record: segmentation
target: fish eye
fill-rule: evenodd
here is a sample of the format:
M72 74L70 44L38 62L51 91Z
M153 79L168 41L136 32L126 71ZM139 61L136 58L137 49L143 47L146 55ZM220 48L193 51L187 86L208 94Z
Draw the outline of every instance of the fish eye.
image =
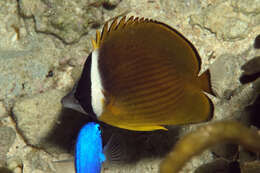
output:
M95 124L95 126L100 132L101 130L101 128L99 124Z

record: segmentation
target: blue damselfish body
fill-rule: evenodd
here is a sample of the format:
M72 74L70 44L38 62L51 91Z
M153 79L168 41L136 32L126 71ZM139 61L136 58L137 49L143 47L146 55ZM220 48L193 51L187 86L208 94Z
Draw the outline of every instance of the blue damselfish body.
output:
M90 122L83 126L78 135L75 150L75 165L76 173L100 173L102 165L102 163L106 160L105 156L103 152L102 140L100 126L99 124L92 122Z
M125 156L125 148L124 143L120 142L118 133L117 135L113 134L110 138L106 145L103 145L101 128L99 124L94 122L89 122L81 128L76 141L75 152L75 157L74 161L75 169L76 173L101 173L102 163L106 161L115 162L121 161Z

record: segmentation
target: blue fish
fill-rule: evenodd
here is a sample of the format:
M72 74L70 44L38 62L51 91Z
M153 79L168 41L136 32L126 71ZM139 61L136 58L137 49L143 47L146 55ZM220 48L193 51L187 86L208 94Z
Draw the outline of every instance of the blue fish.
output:
M75 164L76 172L79 173L100 173L102 164L106 159L105 154L104 156L103 150L101 132L99 124L92 122L90 122L83 126L78 135L75 150Z
M90 122L83 126L80 131L77 138L75 150L75 162L74 160L75 165L76 173L100 173L101 171L102 163L107 160L113 161L117 161L122 159L122 149L120 144L115 137L112 136L109 141L107 145L103 148L101 133L100 125L94 122Z

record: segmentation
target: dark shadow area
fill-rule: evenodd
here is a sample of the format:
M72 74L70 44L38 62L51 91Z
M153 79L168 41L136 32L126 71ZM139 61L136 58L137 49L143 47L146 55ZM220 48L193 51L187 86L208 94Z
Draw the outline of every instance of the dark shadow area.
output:
M256 73L250 75L246 75L244 74L240 77L240 81L243 85L244 84L255 81L256 79L260 77L260 72Z
M260 94L259 96L260 90L260 79L258 79L260 76L260 56L258 56L253 58L252 59L244 64L241 68L244 71L241 77L240 78L240 82L243 84L247 83L252 82L254 91L254 98L251 99L255 101L250 105L248 106L244 109L245 114L242 118L241 116L242 121L247 123L248 125L252 125L258 128L260 128L260 119L259 115L260 111ZM258 38L260 41L260 36L259 34Z
M258 57L255 57L250 60L244 64L244 65L240 68L244 71L240 78L240 82L243 84L250 83L248 82L253 82L255 80L259 77L260 77L260 56L256 56Z
M116 5L111 3L108 1L104 1L102 4L103 8L107 10L112 10L116 8L117 7L117 3Z
M14 172L6 168L2 167L0 169L0 173L11 173Z
M68 152L72 152L73 150L77 135L82 126L92 120L87 116L77 112L70 109L63 109L58 120L58 125L55 126L50 135L43 139L45 144L46 143L53 146L57 146L63 150L67 151Z
M254 152L252 152L248 150L244 149L246 148L241 148L239 154L239 159L240 163L253 162L259 159L258 156L258 154Z
M196 169L197 170L193 173L239 173L241 172L240 169L239 163L235 161L234 162L230 162L223 159L217 159L219 160L214 160L213 162L206 164L203 165Z
M102 4L103 8L107 10L111 10L115 9L122 0L121 0L117 2L103 1Z
M133 163L144 158L155 157L163 157L170 151L177 140L178 136L179 128L172 128L167 131L162 130L149 132L145 132L131 131L110 126L102 122L98 122L101 127L102 132L103 144L106 145L112 135L116 135L116 139L124 148L125 155L124 160L121 161L124 163ZM82 126L91 121L97 122L96 120L86 115L77 112L70 109L63 109L60 115L59 121L58 125L54 127L51 134L44 139L44 143L52 146L56 146L67 152L72 153L74 152L74 148L78 132L79 132Z
M172 148L176 142L178 138L179 134L179 128L178 127L169 129L168 131L160 130L156 131L146 132L131 131L117 128L102 124L103 136L103 140L105 144L107 143L112 134L117 135L117 139L121 144L121 146L124 146L125 152L126 157L122 160L125 163L134 163L142 159L147 158L159 158L163 157L168 153L169 153Z
M248 120L249 124L254 126L258 128L260 128L260 96L259 94L253 104L247 107L246 110L248 114Z
M254 48L256 49L260 49L260 33L255 39L254 44Z
M234 162L230 162L229 165L229 169L230 173L241 173L240 166L239 162L237 161L232 161Z
M117 135L116 140L124 146L125 157L126 156L122 162L131 163L136 162L142 158L153 157L162 157L166 155L171 149L174 144L177 140L179 129L177 128L171 129L168 131L162 131L142 132L132 131L116 128L103 123L99 122L102 132L103 143L106 144L109 140L112 135ZM45 143L49 143L51 145L55 145L68 152L73 153L77 135L82 126L91 121L97 121L87 116L69 109L63 109L60 116L59 123L52 131L51 135L44 139Z
M214 146L210 149L213 154L217 160L218 159L220 158L231 161L233 160L236 160L238 157L239 149L238 145L230 143L225 143L221 144L218 144Z

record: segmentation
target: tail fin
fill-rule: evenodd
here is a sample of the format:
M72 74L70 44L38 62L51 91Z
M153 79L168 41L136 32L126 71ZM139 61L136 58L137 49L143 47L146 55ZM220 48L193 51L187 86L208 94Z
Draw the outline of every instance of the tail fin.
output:
M203 91L204 91L214 96L216 96L212 89L211 80L210 71L208 70L207 69L204 73L199 76L199 79L200 85Z

